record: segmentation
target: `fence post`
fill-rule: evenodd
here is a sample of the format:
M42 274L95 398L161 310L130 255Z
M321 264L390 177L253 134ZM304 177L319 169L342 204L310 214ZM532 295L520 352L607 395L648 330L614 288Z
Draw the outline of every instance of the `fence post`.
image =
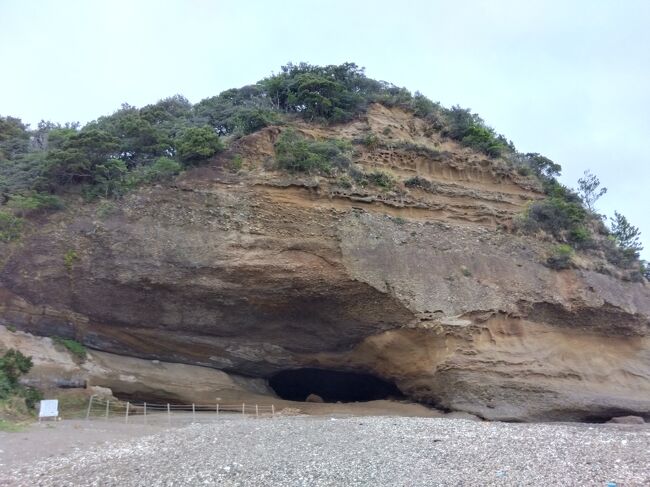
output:
M146 414L147 410L147 404L148 403L144 402L144 424L147 424L147 418Z
M274 406L272 403L271 407L272 411L272 417L274 417Z
M194 424L195 420L195 405L193 402L192 407L192 421Z
M255 405L256 417L259 417L258 405L257 404Z
M218 417L219 413L219 404L217 401L216 408L216 414Z
M109 410L110 400L107 400L106 406L105 419L108 420L109 416Z
M129 413L130 402L127 402L126 406L125 423L128 423Z
M86 416L86 420L90 419L89 418L92 405L94 397L96 396L92 395L91 396L89 400L89 403Z
M168 424L171 424L171 420L170 405L171 404L167 403L167 412L168 420Z
M242 415L245 416L245 403L243 403L242 406Z

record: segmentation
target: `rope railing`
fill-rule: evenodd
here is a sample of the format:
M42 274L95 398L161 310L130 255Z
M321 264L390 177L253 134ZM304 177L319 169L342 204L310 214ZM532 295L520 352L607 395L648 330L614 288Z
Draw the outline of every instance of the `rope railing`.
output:
M220 414L238 414L244 416L275 416L275 408L273 404L267 405L239 403L235 404L225 404L218 402L211 404L182 404L116 401L93 395L89 399L85 414L86 419L108 419L121 417L126 424L137 419L145 424L150 420L158 420L165 417L170 424L174 420L191 418L192 422L199 420L211 420L218 418Z

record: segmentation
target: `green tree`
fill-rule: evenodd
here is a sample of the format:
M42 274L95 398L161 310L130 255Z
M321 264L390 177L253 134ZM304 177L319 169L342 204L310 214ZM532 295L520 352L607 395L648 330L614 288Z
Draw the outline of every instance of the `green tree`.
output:
M89 129L66 136L59 143L60 148L50 151L47 156L48 168L48 176L52 182L62 185L83 182L93 182L97 165L103 164L109 159L117 157L119 153L119 140L104 130L96 129Z
M209 158L223 149L223 145L219 137L212 128L205 126L203 127L193 127L185 131L179 139L177 147L180 159L186 163L193 164Z
M538 153L527 153L523 155L523 162L528 165L537 176L546 179L552 179L560 175L562 167L548 158Z
M0 117L0 160L15 160L23 154L27 152L29 144L30 134L28 130L29 126L25 124L18 118L8 116L6 117Z
M636 258L638 258L640 252L643 248L640 242L640 230L636 227L630 224L626 217L616 211L614 217L610 218L611 224L611 232L621 248Z
M600 180L588 170L586 170L583 177L578 180L578 193L586 206L591 212L595 212L595 202L607 192L607 188L604 187L600 188Z
M96 188L92 193L101 194L104 198L121 196L125 190L124 183L124 178L128 170L124 161L117 159L108 159L102 163L95 165L93 173L93 183Z

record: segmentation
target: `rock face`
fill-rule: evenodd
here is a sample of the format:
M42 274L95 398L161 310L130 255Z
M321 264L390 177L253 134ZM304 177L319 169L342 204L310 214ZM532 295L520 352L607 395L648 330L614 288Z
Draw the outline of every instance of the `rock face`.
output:
M381 169L402 180L417 175L431 180L431 187L390 191L377 188L345 188L335 178L299 177L267 169L280 128L268 128L239 140L210 166L188 171L172 185L144 188L115 203L78 206L35 223L20 243L0 247L0 323L39 335L76 338L90 348L112 354L215 368L228 374L265 379L282 370L305 367L370 373L395 383L405 396L441 408L467 412L492 420L569 420L602 419L628 414L650 416L650 287L596 272L588 261L578 268L557 272L542 265L551 243L509 233L511 219L540 194L532 181L495 162L431 135L406 113L375 106L364 120L332 128L296 125L306 136L354 138L371 132L384 139L383 149L358 148L354 161L366 170ZM224 167L234 151L244 158L244 170L234 174ZM438 155L411 151L397 140L434 148ZM128 395L128 388L115 381L107 386Z

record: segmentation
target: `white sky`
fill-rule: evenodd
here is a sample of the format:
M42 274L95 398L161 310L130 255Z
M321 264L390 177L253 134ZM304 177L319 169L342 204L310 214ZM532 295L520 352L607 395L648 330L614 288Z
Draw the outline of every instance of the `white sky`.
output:
M650 260L650 168L647 145L650 140L650 0L542 0L370 1L158 0L0 0L0 114L17 116L34 125L39 119L85 122L114 111L124 102L140 106L180 92L193 102L231 88L253 83L290 61L329 64L351 61L366 67L367 75L418 91L448 106L458 104L476 111L499 132L512 139L519 150L542 153L564 166L562 182L573 187L585 169L591 169L610 190L597 206L609 216L617 209L644 232L645 258Z

